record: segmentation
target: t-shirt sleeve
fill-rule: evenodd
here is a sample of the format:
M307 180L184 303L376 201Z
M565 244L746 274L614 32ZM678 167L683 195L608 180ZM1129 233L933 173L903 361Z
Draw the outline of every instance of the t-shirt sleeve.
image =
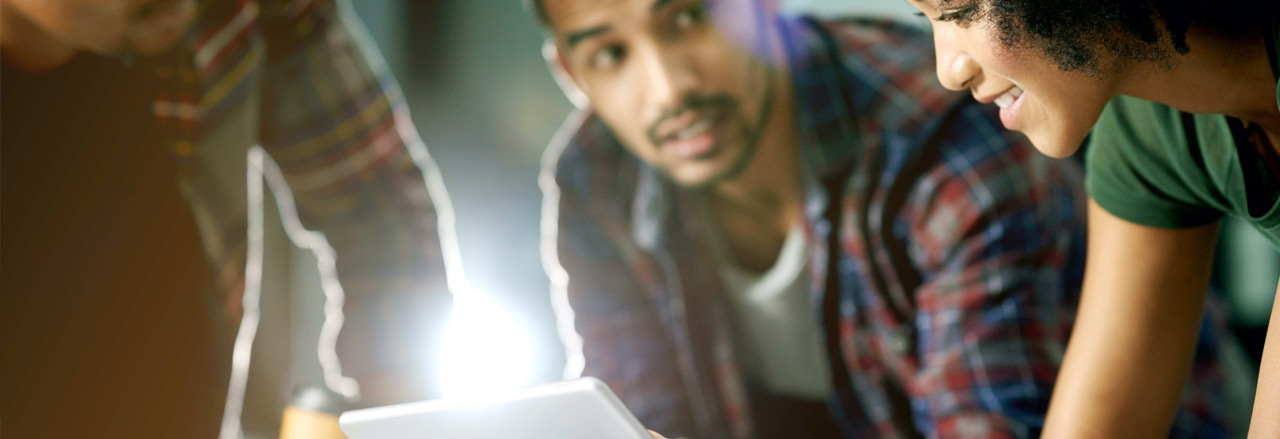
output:
M1086 187L1090 196L1103 208L1117 217L1141 225L1164 228L1191 228L1209 224L1219 219L1224 214L1205 200L1213 186L1201 160L1198 146L1189 142L1180 111L1163 105L1121 96L1109 103L1095 126L1088 146Z

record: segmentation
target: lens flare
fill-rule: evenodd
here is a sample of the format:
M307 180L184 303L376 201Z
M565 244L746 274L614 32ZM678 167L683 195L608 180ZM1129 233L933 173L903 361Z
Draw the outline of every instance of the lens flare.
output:
M441 355L444 394L445 398L470 398L481 397L521 387L526 384L530 374L532 355L529 340L519 324L487 296L474 291L455 292L454 305Z

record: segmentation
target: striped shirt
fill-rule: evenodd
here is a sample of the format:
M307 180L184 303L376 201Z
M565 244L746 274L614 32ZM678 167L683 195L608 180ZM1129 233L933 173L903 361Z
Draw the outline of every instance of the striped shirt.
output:
M258 145L278 167L280 178L267 184L284 211L296 210L298 226L319 234L302 238L333 249L333 264L346 300L342 307L346 322L337 343L343 370L331 372L352 376L367 389L408 388L411 383L388 383L388 376L420 377L427 366L419 353L390 348L395 340L420 336L422 320L437 321L450 309L444 255L438 221L450 220L445 195L436 169L410 121L400 88L345 4L332 0L205 0L198 3L197 17L181 44L162 55L134 60L135 68L154 77L160 88L150 107L166 137L179 171L179 187L190 203L209 260L215 272L216 301L231 333L242 312L241 299L246 283L246 265L252 242L248 208L261 200L250 200L250 149ZM283 264L266 264L267 271L289 270L287 261ZM380 397L366 393L366 402L379 402ZM282 212L289 229L291 212Z
M993 109L937 84L929 36L913 28L886 22L855 20L839 22L781 19L797 101L798 141L806 182L806 233L811 251L812 304L824 328L834 388L829 407L848 438L1038 438L1070 327L1083 271L1084 199L1079 166L1039 155L1023 136L1003 130ZM597 116L583 111L571 116L549 149L544 165L546 264L554 286L553 298L570 360L568 373L603 378L646 426L672 438L753 438L755 421L770 414L753 412L731 314L696 207L697 193L679 188L625 150ZM1224 411L1210 396L1213 379L1196 377L1180 420L1192 437L1217 437ZM1217 370L1206 366L1196 372L1213 376ZM1212 333L1201 344L1212 348Z

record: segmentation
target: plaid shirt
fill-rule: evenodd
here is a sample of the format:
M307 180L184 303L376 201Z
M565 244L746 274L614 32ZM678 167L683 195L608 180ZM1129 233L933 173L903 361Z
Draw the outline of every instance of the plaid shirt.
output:
M333 0L209 0L199 2L197 17L181 45L159 56L136 60L135 67L155 78L160 89L153 103L154 115L169 138L180 175L178 184L190 204L215 274L216 301L231 333L241 314L250 232L247 222L249 150L259 144L277 165L287 186L271 188L291 195L302 227L320 233L334 251L337 274L345 294L345 324L338 345L339 356L347 360L342 371L370 389L394 391L393 377L421 376L420 352L391 348L393 341L419 336L423 312L438 314L449 310L441 237L438 224L437 203L447 203L437 172L409 119L400 88L361 30L350 26L349 11ZM267 264L268 272L288 270L288 261Z
M1038 438L1070 326L1083 268L1083 200L1081 174L1074 162L1052 160L1037 153L1022 136L1003 130L994 111L964 95L945 91L936 81L929 35L901 25L870 21L822 22L781 20L797 97L801 155L808 186L806 192L813 304L840 356L832 357L834 394L829 404L848 438ZM570 363L568 372L604 379L646 426L669 436L705 439L754 437L753 414L723 287L696 212L697 194L676 187L624 149L595 115L574 113L548 150L543 177L547 263ZM1213 431L1223 412L1198 391L1188 393L1189 431Z

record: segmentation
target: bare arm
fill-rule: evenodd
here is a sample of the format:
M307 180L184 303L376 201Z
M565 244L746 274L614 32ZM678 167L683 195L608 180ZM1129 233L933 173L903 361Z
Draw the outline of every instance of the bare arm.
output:
M1266 339L1259 376L1259 380L1249 433L1249 439L1269 439L1280 438L1280 300L1277 300L1273 308L1269 324L1269 330ZM1280 285L1275 296L1280 299Z
M1113 216L1091 200L1089 208L1089 235L1085 281L1077 319L1050 406L1044 437L1048 439L1111 438L1164 438L1170 430L1183 382L1188 378L1201 319L1217 233L1217 224L1188 229L1163 229L1137 225Z

